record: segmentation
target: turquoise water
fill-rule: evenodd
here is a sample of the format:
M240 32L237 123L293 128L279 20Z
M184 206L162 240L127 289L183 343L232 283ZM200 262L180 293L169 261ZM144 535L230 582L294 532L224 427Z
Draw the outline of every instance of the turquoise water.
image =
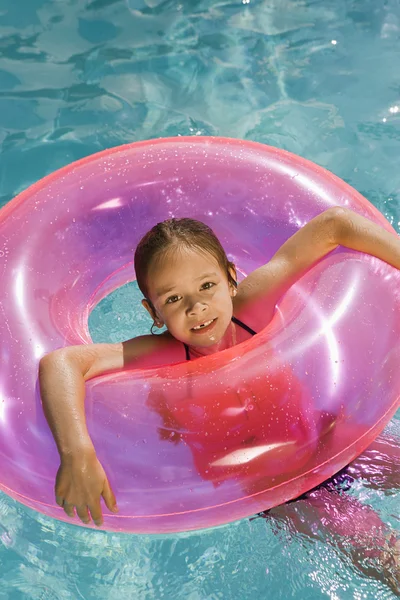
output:
M167 0L0 0L0 205L43 176L72 161L102 149L135 140L171 135L226 135L265 142L296 152L332 170L371 200L399 230L400 212L400 83L399 60L400 6L398 0L245 0L231 1L191 0L174 2ZM0 599L129 599L214 600L221 599L372 600L396 597L385 582L356 568L349 554L319 521L313 522L314 538L301 533L292 515L313 521L313 513L290 505L280 518L245 520L218 529L186 535L159 537L118 535L81 529L42 517L0 494ZM127 305L128 288L105 300L92 316L91 327L95 339L115 339L147 330L148 324L139 312L132 321ZM393 529L399 530L400 483L384 490L377 472L374 487L359 479L348 493L372 506ZM399 413L389 429L400 441Z

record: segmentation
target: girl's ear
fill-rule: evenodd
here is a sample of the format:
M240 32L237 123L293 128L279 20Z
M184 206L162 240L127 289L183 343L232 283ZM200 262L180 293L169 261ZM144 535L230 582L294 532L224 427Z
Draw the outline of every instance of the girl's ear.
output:
M164 326L164 324L161 319L157 316L156 312L151 302L147 299L143 299L142 302L142 306L146 309L150 316L153 320L155 325L160 328Z
M229 280L229 284L231 296L232 297L236 296L237 292L237 274L235 264L231 263L228 268L228 270L229 274L232 279Z

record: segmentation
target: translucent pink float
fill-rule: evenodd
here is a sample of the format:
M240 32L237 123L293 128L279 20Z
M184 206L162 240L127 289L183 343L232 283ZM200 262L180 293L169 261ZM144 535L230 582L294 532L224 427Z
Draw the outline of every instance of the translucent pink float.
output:
M160 533L216 526L268 509L295 497L327 479L361 453L381 431L399 406L400 368L399 273L377 259L341 248L327 257L301 279L281 300L272 323L254 338L225 352L188 363L99 377L88 384L87 403L88 428L118 499L119 515L105 514L105 530ZM320 167L286 152L254 143L220 138L176 138L147 141L109 150L74 163L35 184L0 211L1 339L0 386L0 489L31 508L58 519L71 521L54 502L54 481L59 459L43 415L37 388L38 360L47 352L66 345L91 343L87 325L89 312L108 293L134 278L132 259L137 240L155 223L173 216L190 216L210 223L243 274L265 263L285 240L311 218L330 206L342 204L393 230L383 216L351 187Z

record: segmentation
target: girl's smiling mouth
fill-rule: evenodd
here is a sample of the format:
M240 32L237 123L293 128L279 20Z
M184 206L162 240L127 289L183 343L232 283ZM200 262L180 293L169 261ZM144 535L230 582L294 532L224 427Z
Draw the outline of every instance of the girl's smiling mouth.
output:
M192 328L191 329L190 331L197 334L209 331L214 328L217 318L209 320L203 323Z

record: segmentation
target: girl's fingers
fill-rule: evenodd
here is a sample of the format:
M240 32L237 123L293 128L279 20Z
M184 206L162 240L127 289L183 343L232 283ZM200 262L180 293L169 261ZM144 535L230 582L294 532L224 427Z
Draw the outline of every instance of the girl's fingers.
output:
M86 505L82 506L76 507L77 514L80 519L84 524L88 524L90 521L90 515L89 517L88 507Z
M118 512L118 509L115 496L107 479L106 479L104 483L104 486L102 494L105 503L108 509L113 512Z
M94 502L92 502L89 506L90 513L92 518L95 525L100 526L103 524L103 519L102 512L100 504L100 498L99 498Z
M56 503L61 507L63 507L64 503L64 498L62 496L58 495L56 495Z
M64 501L63 507L66 514L70 517L75 517L74 506L74 505Z

